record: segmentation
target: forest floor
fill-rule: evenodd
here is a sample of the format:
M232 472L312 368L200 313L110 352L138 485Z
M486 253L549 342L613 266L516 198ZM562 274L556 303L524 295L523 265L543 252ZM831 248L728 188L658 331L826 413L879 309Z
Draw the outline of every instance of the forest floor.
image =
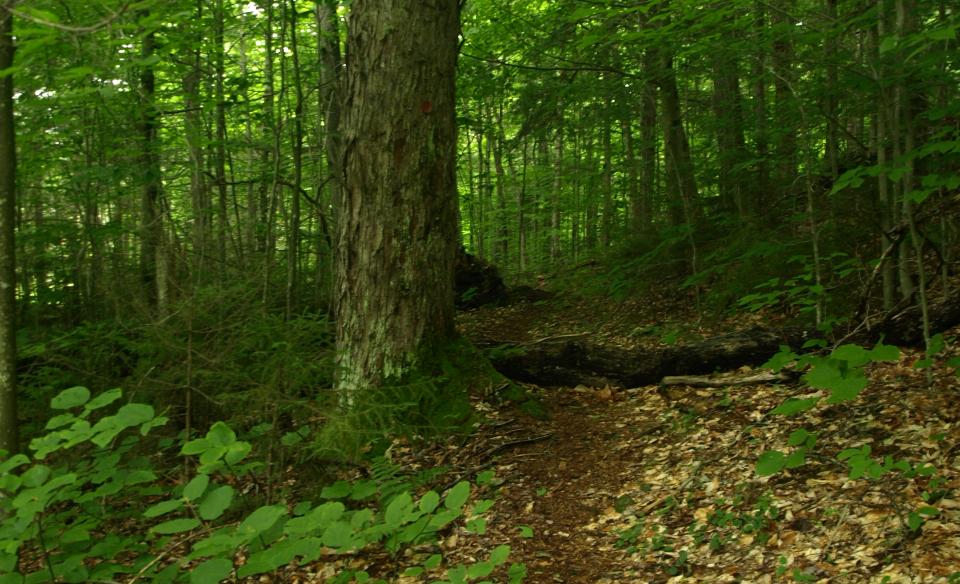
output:
M925 373L912 367L922 353L903 349L899 361L869 365L870 386L855 401L818 407L794 417L766 415L787 397L808 397L816 392L799 383L704 389L689 387L526 387L546 404L550 417L536 421L508 404L476 402L486 421L466 442L456 440L428 449L397 447L394 461L417 468L446 464L457 477L470 478L483 469L496 471L496 505L490 510L485 534L451 533L439 544L448 562L470 563L486 558L497 544L511 545L510 562L525 563L528 583L788 582L877 583L960 582L960 382L952 369L938 364L929 385ZM460 326L467 336L523 345L562 335L589 335L591 340L630 346L672 344L749 326L754 322L718 322L709 327L663 325L665 313L676 322L697 322L678 297L665 297L639 302L554 297L461 313ZM878 480L848 478L849 468L835 458L842 449L870 445L874 459L908 460L912 466L933 465L934 476L909 478L892 471ZM766 450L791 451L788 440L799 427L817 433L817 442L805 465L765 478L754 472L758 456ZM383 574L416 558L370 559L368 566ZM440 570L426 579L399 577L399 583L432 582L443 576ZM907 527L919 509L928 514L918 529ZM945 336L958 338L956 328Z

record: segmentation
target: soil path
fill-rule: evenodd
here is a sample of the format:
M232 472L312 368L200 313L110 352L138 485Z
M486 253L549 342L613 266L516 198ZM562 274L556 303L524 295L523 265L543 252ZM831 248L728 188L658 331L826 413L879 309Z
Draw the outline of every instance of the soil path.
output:
M550 439L512 449L497 460L497 472L505 481L498 495L498 524L491 536L509 539L513 549L511 561L525 563L528 570L527 583L606 583L634 581L632 563L625 551L617 547L617 533L604 527L604 517L619 517L617 499L624 486L643 464L642 448L617 448L621 445L637 446L636 437L646 432L629 401L611 401L618 396L602 390L581 389L552 389L544 396L552 416L548 422L538 422L535 431L540 435L550 433ZM530 528L533 537L521 537L521 526Z

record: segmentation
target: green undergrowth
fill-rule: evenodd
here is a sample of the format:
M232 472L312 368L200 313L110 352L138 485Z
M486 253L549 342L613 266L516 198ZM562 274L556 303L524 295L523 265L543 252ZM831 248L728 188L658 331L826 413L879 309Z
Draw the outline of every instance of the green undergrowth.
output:
M272 466L255 456L256 446L240 438L226 423L216 422L203 436L183 442L156 437L156 430L169 422L149 404L124 402L121 390L112 390L93 396L87 388L77 387L62 391L50 401L56 415L48 420L44 433L31 440L29 453L0 457L0 584L113 582L129 579L146 582L207 584L267 574L279 577L281 570L318 561L331 562L384 549L393 559L386 573L371 575L344 560L333 582L392 582L401 574L430 576L432 582L452 584L471 582L522 582L526 571L522 564L508 565L509 545L496 546L488 555L466 564L449 564L434 543L445 533L484 534L486 529L485 513L494 505L493 473L486 472L441 492L422 487L436 477L430 472L404 475L400 467L381 457L371 465L370 479L330 483L312 500L299 499L279 488L270 497L242 494L260 491ZM175 448L182 460L177 469L160 465L156 450Z
M547 414L542 402L495 370L486 355L464 339L455 339L422 351L412 372L397 380L391 380L378 387L370 388L354 396L349 408L334 408L327 414L325 424L310 446L319 459L357 460L371 453L381 453L389 446L393 437L399 435L416 440L451 434L470 434L481 421L471 403L471 399L484 399L512 403L531 416L542 419Z

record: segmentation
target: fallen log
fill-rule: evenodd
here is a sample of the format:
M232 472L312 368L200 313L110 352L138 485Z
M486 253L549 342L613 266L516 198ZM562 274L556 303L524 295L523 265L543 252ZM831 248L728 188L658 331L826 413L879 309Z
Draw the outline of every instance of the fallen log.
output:
M735 386L742 386L785 381L789 381L795 378L783 372L775 373L771 371L763 371L742 375L700 376L683 375L679 376L666 376L658 383L662 386L684 386L708 388L719 388Z
M655 349L628 349L595 344L579 335L563 335L542 339L521 345L506 346L496 341L474 340L479 347L507 349L491 351L491 361L495 368L507 377L543 385L574 386L580 384L597 387L606 385L634 387L658 383L665 377L700 375L733 370L745 365L760 365L778 352L784 344L798 351L805 341L818 336L796 328L777 331L755 328L717 336L695 343ZM843 341L871 345L882 339L889 345L923 346L922 320L919 309L914 307L901 312L869 330L852 333ZM945 331L960 324L960 295L933 301L930 306L931 334Z
M808 337L801 331L793 330L776 332L762 329L751 329L743 331L721 335L692 344L654 349L627 349L598 345L574 338L563 342L540 343L506 351L492 351L491 360L495 368L503 374L514 379L546 385L578 385L599 386L608 384L626 387L634 387L657 383L665 376L679 374L695 375L735 369L741 366L761 364L778 351L781 345L798 346ZM477 345L489 347L498 344L480 341Z

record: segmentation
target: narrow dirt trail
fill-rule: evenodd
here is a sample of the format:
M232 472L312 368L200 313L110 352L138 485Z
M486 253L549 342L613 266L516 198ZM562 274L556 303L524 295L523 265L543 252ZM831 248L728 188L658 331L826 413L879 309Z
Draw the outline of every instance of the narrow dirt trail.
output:
M498 495L498 510L503 521L499 528L512 545L511 561L526 563L528 571L527 583L606 583L634 581L632 563L624 551L616 547L617 533L603 527L604 517L619 516L617 498L624 486L643 464L642 449L610 446L635 444L632 439L646 431L637 421L630 401L610 401L615 396L602 391L551 389L547 403L552 415L549 421L538 423L537 432L550 433L550 439L513 449L498 459L497 472L505 481ZM519 537L520 525L532 528L533 537Z

